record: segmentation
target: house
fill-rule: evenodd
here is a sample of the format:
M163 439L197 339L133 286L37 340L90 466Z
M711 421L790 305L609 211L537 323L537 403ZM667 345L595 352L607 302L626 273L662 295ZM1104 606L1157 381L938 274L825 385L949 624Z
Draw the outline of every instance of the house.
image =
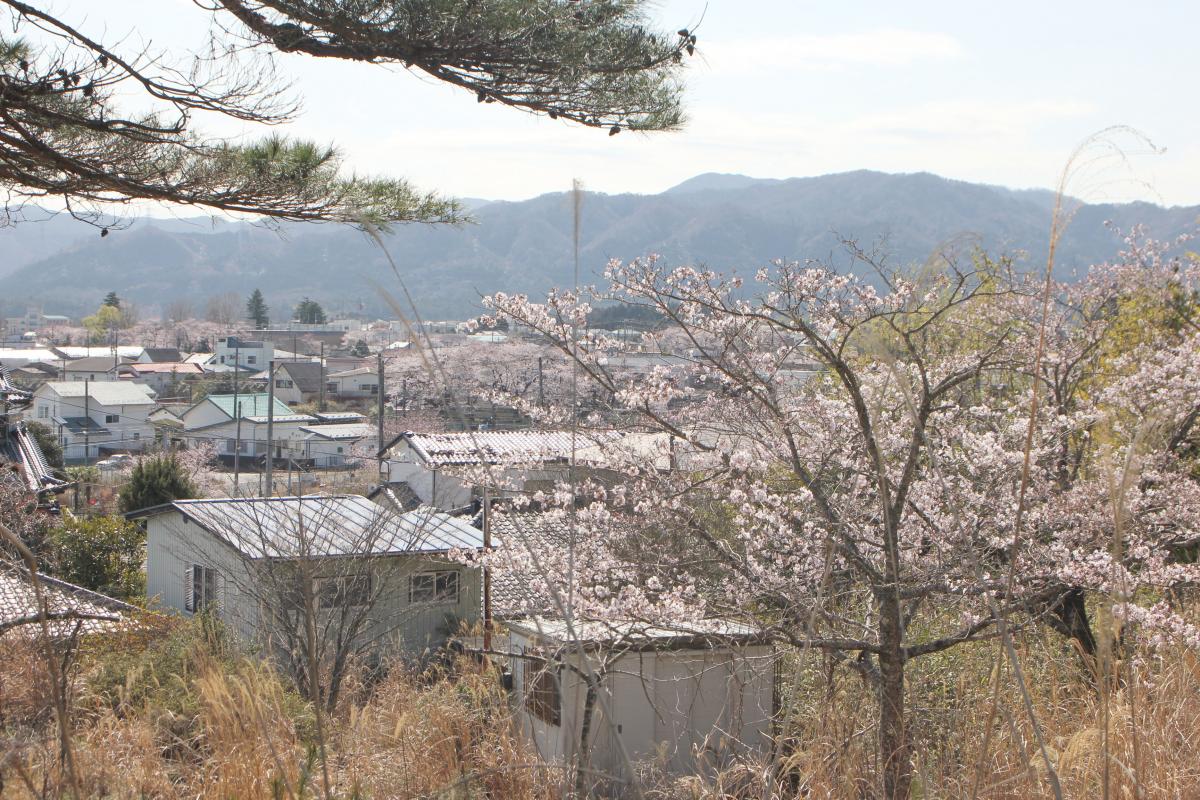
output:
M274 347L272 342L256 339L245 339L234 336L228 336L217 340L215 350L210 360L214 364L244 367L257 370L263 369L274 357Z
M360 460L362 455L373 455L379 450L375 426L364 422L349 422L306 425L300 426L299 430L306 435L303 441L303 461L316 467L335 468L350 465Z
M738 756L769 751L775 714L775 652L750 627L717 619L667 625L625 621L575 621L570 625L557 617L536 617L508 623L508 649L518 724L544 761L561 764L579 763L581 753L586 753L591 786L620 797L632 763L655 760L668 775L685 776L719 769ZM591 717L584 742L584 716Z
M106 356L111 360L114 354L114 347L110 345L86 346L61 345L51 348L55 354L54 359L68 361L92 357L102 357ZM139 345L117 345L115 349L117 358L133 361L141 357L145 348Z
M44 600L42 610L47 618L50 637L64 640L80 634L112 633L136 627L137 618L145 613L129 604L40 573L38 579ZM7 635L40 636L42 631L39 616L39 604L28 570L22 565L5 558L0 558L0 637Z
M23 366L12 368L9 377L14 384L30 391L34 390L47 381L56 380L60 378L60 368L52 363L42 362L31 362Z
M200 379L204 374L203 368L197 364L182 362L134 362L121 365L117 368L118 378L124 379L150 387L157 395L169 397L188 397L191 389L186 385Z
M0 367L13 369L36 363L53 363L59 361L63 358L53 350L45 348L0 348Z
M406 483L425 503L447 510L463 508L482 495L485 484L492 498L552 489L557 481L566 480L572 460L592 477L602 477L612 469L608 461L624 456L659 469L669 469L673 461L671 438L663 433L643 434L611 430L484 430L432 434L404 432L386 446L386 457L381 466L381 479L390 484Z
M140 363L179 363L185 358L178 348L145 348L142 353L136 360Z
M26 416L49 426L57 432L62 443L65 461L88 463L104 454L143 450L146 442L154 440L154 429L147 417L155 407L154 395L147 387L124 381L52 381L44 384L34 392L32 405Z
M316 399L321 395L325 378L323 364L313 361L296 361L276 364L274 381L276 398L290 405L294 405Z
M379 382L378 371L374 368L365 366L344 371L331 373L326 376L327 395L342 398L372 398L377 396L379 391Z
M479 478L468 479L465 474L480 467L495 467L490 477L495 486L521 490L531 481L549 484L565 473L573 445L580 446L581 440L573 438L569 431L532 430L528 431L472 431L452 433L402 433L386 447L386 460L380 465L381 477L389 484L405 483L427 504L447 510L465 507L476 497L475 485Z
M118 370L121 364L128 363L128 359L110 355L92 356L66 361L62 367L60 379L66 381L114 381L119 379Z
M212 604L221 620L247 641L262 642L273 634L275 625L294 624L296 567L307 563L317 576L315 590L320 614L335 613L348 605L360 605L369 618L362 635L386 649L412 654L441 646L462 622L471 624L480 618L480 577L478 571L447 559L452 550L476 550L482 546L481 532L464 520L424 508L400 514L357 495L296 497L183 500L135 512L128 516L147 520L147 593L161 607L188 616Z
M317 422L313 416L293 414L286 404L275 397L272 414L268 414L270 398L268 392L208 395L179 415L183 428L182 436L192 444L216 442L218 458L227 463L233 463L235 455L243 459L261 459L267 452L267 427L271 424L277 459L289 457L283 453L289 442L302 440L305 435L299 431L300 426ZM242 423L239 428L237 422L240 416Z

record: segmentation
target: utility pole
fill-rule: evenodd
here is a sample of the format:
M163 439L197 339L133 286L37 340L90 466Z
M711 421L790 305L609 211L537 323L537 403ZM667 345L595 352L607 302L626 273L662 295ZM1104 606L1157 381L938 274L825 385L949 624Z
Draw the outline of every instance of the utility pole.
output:
M84 379L84 398L85 402L84 409L84 464L87 465L90 459L90 394L89 379Z
M268 397L267 448L265 466L266 487L264 496L268 497L273 496L273 486L272 473L274 456L273 449L274 397L275 376L275 362L273 358L269 363L268 370Z
M544 407L545 403L544 394L543 361L543 357L539 356L537 361L538 367L538 403L539 407Z
M377 451L381 451L384 446L384 372L383 351L381 348L377 355L377 370L378 374L376 387L377 397ZM380 453L380 459L383 455Z
M483 569L483 614L484 618L483 637L483 649L487 651L491 650L493 621L492 617L491 586L491 572L485 561ZM483 489L482 512L482 527L483 551L486 556L491 550L490 498L488 487L485 485Z
M323 339L320 343L320 377L319 410L325 412L325 389L326 391L325 380L326 373L325 364L325 344Z
M233 387L233 406L235 418L235 432L234 471L234 496L238 495L240 472L240 450L241 438L240 434L241 420L240 405L238 395L238 372L240 368L240 339L234 337L235 357Z
M235 423L235 440L234 463L234 496L238 495L240 471L241 421L241 405L239 400L237 400L235 395L234 405Z

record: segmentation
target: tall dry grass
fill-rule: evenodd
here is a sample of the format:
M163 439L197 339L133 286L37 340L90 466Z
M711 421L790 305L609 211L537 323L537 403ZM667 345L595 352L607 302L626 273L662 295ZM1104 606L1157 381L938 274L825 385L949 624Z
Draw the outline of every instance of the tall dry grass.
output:
M119 653L106 646L83 647L72 673L73 743L82 789L89 798L321 798L313 709L278 675L258 660L243 657L195 624L139 641L125 639ZM362 675L327 722L331 794L338 798L505 798L535 800L563 797L561 775L542 766L513 728L511 704L492 672L467 663L452 671L418 673L398 668L374 683ZM1042 730L1066 798L1200 798L1200 658L1183 648L1127 651L1118 666L1122 679L1103 695L1079 658L1058 635L1029 629L1016 640ZM648 764L642 771L646 796L657 800L778 797L871 798L877 766L872 691L855 674L804 655L788 662L779 758L775 763L747 763L701 777L671 780ZM1011 675L1000 674L1001 704L987 754L980 752L992 699L994 650L975 645L913 663L909 690L915 748L916 798L969 797L977 765L984 764L980 796L992 800L1046 796L1042 762ZM66 796L40 654L28 640L0 637L0 796L18 798Z

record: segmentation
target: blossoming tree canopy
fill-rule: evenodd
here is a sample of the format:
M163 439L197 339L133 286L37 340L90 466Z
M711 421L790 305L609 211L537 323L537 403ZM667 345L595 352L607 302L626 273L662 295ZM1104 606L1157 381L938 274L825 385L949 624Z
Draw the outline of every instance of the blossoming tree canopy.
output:
M620 484L597 481L551 499L572 510L579 554L573 570L548 573L591 614L615 617L692 614L750 618L784 643L827 651L881 686L881 750L903 761L903 673L907 660L995 634L1001 615L1017 626L1045 621L1094 653L1096 639L1084 600L1090 592L1105 592L1119 618L1137 623L1146 634L1197 637L1165 604L1169 589L1200 579L1200 571L1179 553L1196 546L1200 504L1191 458L1194 422L1200 413L1199 335L1193 321L1195 265L1133 240L1117 264L1096 268L1079 284L1055 286L1039 360L1041 285L1013 273L1012 264L976 253L912 274L891 274L858 248L850 249L859 278L817 263L778 263L747 280L649 258L609 264L605 293L555 292L543 303L500 294L489 299L493 315L526 324L576 360L585 379L602 385L641 428L667 433L692 455L685 464L619 463ZM596 298L654 309L688 341L686 373L629 378L608 367L621 342L578 335ZM1133 311L1146 315L1136 340L1126 335Z

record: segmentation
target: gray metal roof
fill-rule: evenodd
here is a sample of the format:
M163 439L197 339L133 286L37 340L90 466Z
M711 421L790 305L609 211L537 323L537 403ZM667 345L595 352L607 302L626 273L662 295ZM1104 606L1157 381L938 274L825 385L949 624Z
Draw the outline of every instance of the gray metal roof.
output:
M176 511L205 528L250 558L281 558L376 555L429 552L436 553L456 549L477 549L482 547L482 532L466 521L425 506L399 515L359 495L310 495L299 497L183 500L145 512L144 517Z
M518 430L514 431L472 431L449 433L424 433L406 432L403 437L424 462L432 466L490 463L527 463L568 460L573 450L578 451L618 437L620 433L613 431L580 431L573 435L570 431L552 430Z

